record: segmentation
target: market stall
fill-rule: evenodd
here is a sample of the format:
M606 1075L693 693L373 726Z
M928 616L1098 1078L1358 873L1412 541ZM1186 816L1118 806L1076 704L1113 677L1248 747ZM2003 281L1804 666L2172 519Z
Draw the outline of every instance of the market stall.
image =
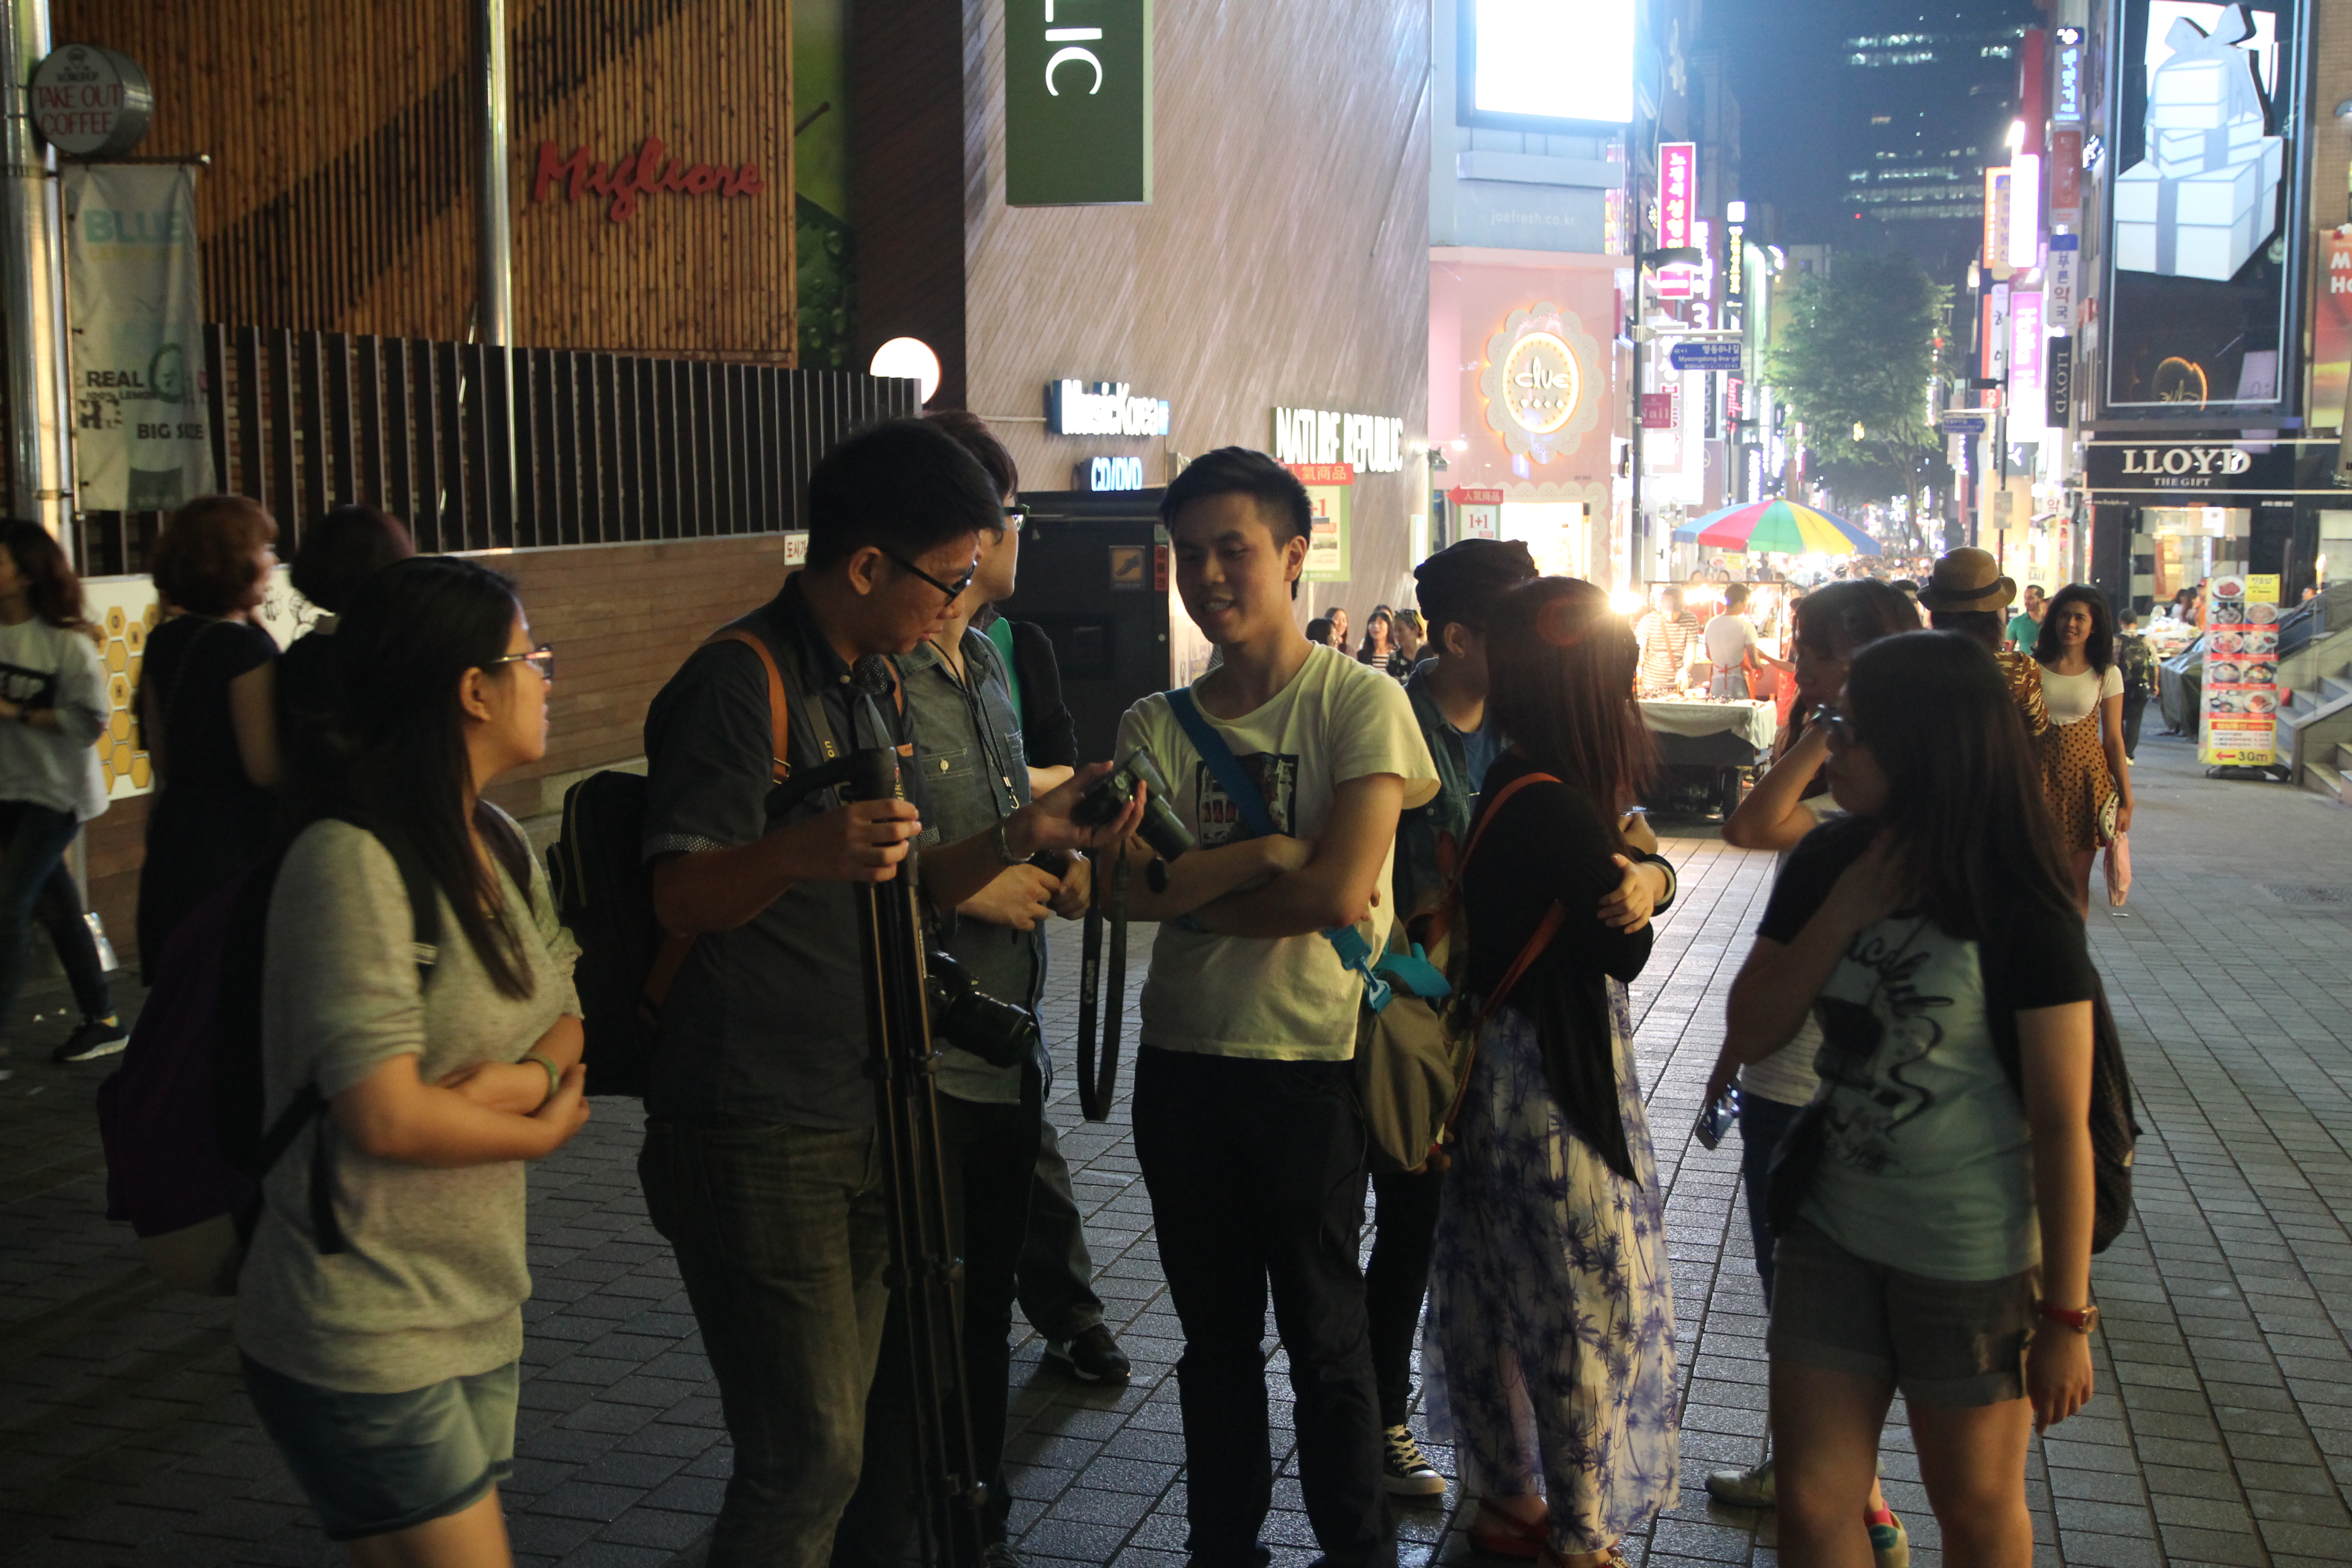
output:
M1714 807L1727 815L1738 806L1746 770L1764 764L1776 737L1779 716L1770 701L1709 699L1696 694L1640 700L1638 707L1655 744L1662 770L1644 803L1664 810Z

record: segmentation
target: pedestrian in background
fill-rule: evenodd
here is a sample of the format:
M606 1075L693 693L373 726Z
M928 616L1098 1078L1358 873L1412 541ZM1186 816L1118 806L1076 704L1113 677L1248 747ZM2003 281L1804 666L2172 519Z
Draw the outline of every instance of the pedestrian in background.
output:
M1307 623L1304 635L1309 643L1320 646L1338 647L1333 621L1327 617L1316 617Z
M135 702L142 733L157 782L147 821L137 921L142 976L151 980L169 936L184 916L261 858L270 841L275 792L283 780L276 708L276 642L255 620L275 565L276 522L257 502L237 496L212 496L193 500L170 518L151 553L152 575L170 616L149 635Z
M1665 697L1679 689L1701 627L1695 616L1685 609L1683 591L1679 587L1668 586L1661 592L1658 604L1640 616L1633 627L1640 651L1638 684L1639 695L1645 698Z
M2063 844L2070 858L2078 904L2087 917L2091 872L2101 847L2129 829L2135 805L2124 735L2125 676L2114 658L2114 622L2105 595L2087 584L2070 584L2049 602L2033 652L2041 671L2044 706L2053 734L2042 752L2044 791Z
M1399 678L1403 679L1422 658L1426 639L1423 616L1418 610L1408 608L1396 611L1392 619L1392 633L1403 672Z
M2046 593L2042 584L2026 585L2024 606L2006 626L2006 637L2013 650L2031 654L2034 649L2046 612Z
M31 921L45 927L73 991L81 1021L49 1059L65 1064L119 1054L127 1043L77 884L65 858L82 825L106 811L109 801L94 748L112 712L94 632L84 617L81 586L56 540L35 521L11 520L0 524L0 831L7 841L0 860L0 1030L12 1021L27 960Z
M2135 760L2146 706L2156 692L2158 682L2158 663L2152 646L2138 630L2139 618L2136 611L2126 609L2120 615L2120 628L2116 638L2116 661L2123 675L2122 726L2124 752L2126 764Z
M1980 549L1963 546L1938 558L1921 598L1934 629L1958 633L1978 643L1992 655L2031 736L2038 741L2052 728L2045 710L2040 669L2031 654L2009 646L2004 611L2016 596L2015 581L2001 574L1995 557Z
M1728 1002L1726 1057L1741 1065L1779 1050L1810 1009L1822 1027L1822 1093L1790 1137L1772 1184L1777 1271L1768 1339L1780 1552L1792 1564L1861 1563L1869 1545L1862 1523L1882 1427L1895 1392L1905 1394L1922 1474L1949 1562L2024 1565L2035 1549L2024 1484L2029 1432L2063 1421L2091 1397L2089 1267L2094 1192L2089 1119L2095 975L2034 761L1998 669L1964 638L1916 632L1882 639L1853 655L1840 708L1826 715L1832 792L1853 816L1810 837L1782 872Z
M1643 1101L1625 986L1641 973L1652 949L1649 909L1605 913L1630 855L1619 824L1654 759L1648 734L1630 697L1637 648L1602 591L1580 580L1541 577L1504 595L1488 624L1488 718L1512 742L1488 771L1460 879L1468 955L1459 1006L1481 1009L1477 1052L1456 1124L1432 1277L1429 1341L1441 1368L1465 1489L1482 1497L1470 1538L1482 1552L1586 1568L1620 1561L1617 1544L1677 1500L1679 1451L1675 1340L1662 1195Z
M497 1484L511 1470L527 1297L525 1163L554 1152L585 1123L580 1005L571 978L577 947L559 921L544 873L513 821L480 797L492 779L545 755L551 652L536 649L509 583L471 562L436 557L390 567L359 592L339 632L354 752L334 792L341 817L315 821L296 838L277 875L268 914L262 1007L265 1114L272 1123L308 1091L325 1102L265 1180L261 1215L239 1280L235 1332L253 1406L325 1528L364 1567L482 1568L509 1560ZM438 935L429 970L420 967L410 887L430 889Z
M1391 675L1399 674L1394 668L1396 657L1391 638L1393 613L1388 605L1376 605L1367 619L1364 635L1355 655L1358 662L1371 666Z
M373 574L416 552L407 528L373 507L353 504L333 508L304 531L289 574L294 589L319 612L309 629L281 654L276 674L278 733L289 779L309 783L321 777L331 767L324 752L341 694L335 637L341 616Z
M1347 647L1347 636L1349 626L1349 617L1344 607L1334 605L1326 610L1325 616L1331 624L1331 646L1345 653Z

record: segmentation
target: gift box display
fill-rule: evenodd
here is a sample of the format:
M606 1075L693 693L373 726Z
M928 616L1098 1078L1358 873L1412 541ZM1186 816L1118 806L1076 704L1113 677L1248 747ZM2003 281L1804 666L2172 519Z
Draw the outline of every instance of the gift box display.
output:
M2226 8L2210 36L2185 18L2176 18L2165 37L2173 53L2153 73L2145 120L2147 156L2117 177L2115 192L2116 265L2123 269L2222 281L2231 279L2276 232L2278 195L2284 174L2284 141L2268 133L2253 52L2240 47L2254 31L2242 5Z

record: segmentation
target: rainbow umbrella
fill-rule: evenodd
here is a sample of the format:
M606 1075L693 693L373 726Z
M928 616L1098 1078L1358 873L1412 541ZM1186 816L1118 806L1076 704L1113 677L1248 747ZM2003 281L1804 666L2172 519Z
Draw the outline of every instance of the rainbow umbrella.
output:
M1852 554L1881 554L1879 543L1858 528L1834 516L1781 498L1730 506L1700 518L1672 534L1675 541L1750 552Z

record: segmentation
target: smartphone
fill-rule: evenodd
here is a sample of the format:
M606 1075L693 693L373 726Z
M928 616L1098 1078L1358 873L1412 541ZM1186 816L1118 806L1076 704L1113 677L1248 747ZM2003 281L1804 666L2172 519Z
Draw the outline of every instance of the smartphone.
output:
M1722 1095L1701 1110L1695 1125L1695 1135L1703 1148L1709 1151L1717 1149L1739 1112L1739 1090L1734 1086L1726 1089Z

